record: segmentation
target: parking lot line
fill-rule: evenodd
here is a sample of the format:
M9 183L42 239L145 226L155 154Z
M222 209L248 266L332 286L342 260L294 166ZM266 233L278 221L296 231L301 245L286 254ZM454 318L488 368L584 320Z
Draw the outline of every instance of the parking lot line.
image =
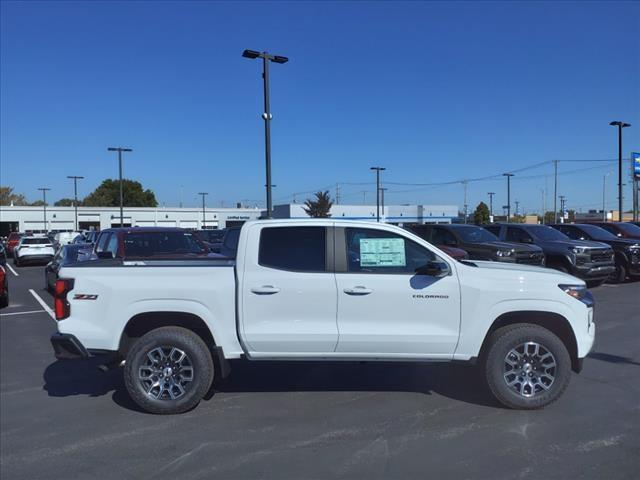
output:
M32 289L29 289L29 291L40 304L44 309L51 317L55 322L55 314L42 298Z
M5 313L0 313L0 317L17 315L21 315L37 313L46 312L46 310L34 310L30 311L17 312Z
M13 268L9 263L6 263L6 267L8 267L8 269L12 272L15 277L19 276L19 275Z

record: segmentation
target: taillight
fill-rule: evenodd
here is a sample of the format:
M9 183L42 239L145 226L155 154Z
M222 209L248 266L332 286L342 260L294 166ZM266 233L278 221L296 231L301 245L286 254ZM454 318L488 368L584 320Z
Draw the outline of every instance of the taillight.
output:
M56 320L61 320L70 316L70 305L67 299L67 293L73 289L74 283L74 279L57 279L55 284L54 295L54 303Z

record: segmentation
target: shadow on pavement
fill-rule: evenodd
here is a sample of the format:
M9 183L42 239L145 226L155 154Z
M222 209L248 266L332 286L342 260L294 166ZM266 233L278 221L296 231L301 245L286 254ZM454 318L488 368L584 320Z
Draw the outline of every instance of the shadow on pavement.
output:
M333 392L337 391L410 392L428 395L434 393L466 403L503 408L493 398L484 384L478 369L459 365L433 365L413 363L353 362L268 362L232 361L232 374L225 379L216 379L206 399L210 398L217 392ZM97 368L105 360L97 357L85 360L56 361L47 367L43 376L45 389L49 396L60 397L77 395L102 396L113 392L112 401L128 410L141 411L130 398L124 385L122 369L117 368L104 373Z
M628 364L633 365L640 366L640 362L636 361L631 358L606 353L596 352L591 352L587 357L593 359L616 364Z

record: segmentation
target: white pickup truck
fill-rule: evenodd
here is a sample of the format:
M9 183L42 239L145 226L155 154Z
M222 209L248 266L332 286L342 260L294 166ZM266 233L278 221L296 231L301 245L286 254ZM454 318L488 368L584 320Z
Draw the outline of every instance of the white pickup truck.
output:
M58 359L80 358L110 352L124 368L125 384L133 400L146 411L166 414L183 412L196 406L210 388L215 375L227 376L231 359L304 361L308 360L399 361L442 362L461 361L479 364L490 390L501 403L511 408L538 409L559 398L569 383L572 369L578 373L594 342L593 299L584 282L570 275L540 267L481 261L456 261L434 246L407 231L391 225L323 219L300 220L265 220L245 223L239 234L236 259L101 259L62 267L55 289L55 311L59 328L51 340Z

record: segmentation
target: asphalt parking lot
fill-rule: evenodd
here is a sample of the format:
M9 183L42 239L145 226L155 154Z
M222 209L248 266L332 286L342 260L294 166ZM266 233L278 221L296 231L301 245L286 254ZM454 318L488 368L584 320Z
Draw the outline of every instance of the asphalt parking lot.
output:
M467 478L471 479L552 478L637 479L640 471L640 282L595 288L597 333L596 344L580 375L574 375L565 396L545 410L528 412L506 410L492 400L472 368L456 366L432 366L404 363L235 363L230 378L216 382L214 396L186 415L164 417L143 413L128 399L120 371L98 372L99 359L69 362L55 361L48 339L56 324L37 297L51 308L52 300L44 289L43 267L14 268L17 276L10 272L11 305L0 312L0 379L1 479L73 478L179 478L183 479L214 478Z

